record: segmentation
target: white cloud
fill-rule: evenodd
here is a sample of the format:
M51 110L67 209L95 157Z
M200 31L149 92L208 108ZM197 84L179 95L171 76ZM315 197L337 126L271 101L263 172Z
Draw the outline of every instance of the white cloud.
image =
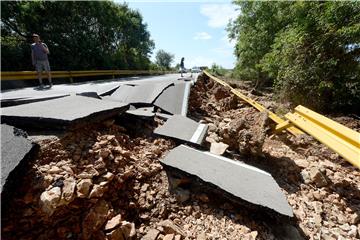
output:
M206 32L197 32L194 37L195 40L207 40L212 38L212 36Z
M206 5L202 5L200 10L201 14L209 18L208 23L209 26L215 28L225 27L228 23L230 19L235 19L238 15L238 13L233 5L229 4L204 4Z

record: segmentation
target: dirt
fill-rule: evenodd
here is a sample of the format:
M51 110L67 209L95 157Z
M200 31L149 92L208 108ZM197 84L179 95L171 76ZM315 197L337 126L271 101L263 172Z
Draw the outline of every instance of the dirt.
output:
M265 113L261 113L239 99L236 106L225 108L232 100L231 95L222 93L223 98L215 97L215 94L219 92L219 88L223 88L221 92L230 91L222 86L203 76L191 90L190 105L190 115L194 119L208 123L210 127L206 141L208 145L212 142L222 142L229 145L226 156L261 168L271 173L281 187L294 211L298 226L308 239L360 239L360 171L331 150L308 135L296 137L286 133L279 135L274 134L273 130L275 126ZM231 85L244 94L261 103L270 110L277 112L279 108L288 108L289 104L279 104L273 101L271 94L253 94L250 87L243 87L244 83L238 84L232 82ZM359 132L360 120L350 116L328 116L331 118Z
M2 194L2 239L132 239L165 240L198 239L279 239L285 232L278 232L275 221L271 224L262 211L253 206L230 201L228 197L192 179L174 180L158 161L179 143L151 135L152 130L163 122L158 119L148 122L124 119L119 121L109 121L99 124L94 124L54 137L33 138L41 147L27 174L20 179L18 188L14 189L12 198L8 199ZM308 136L296 137L287 134L273 135L274 125L266 114L259 112L234 96L226 89L207 78L201 77L192 88L189 103L189 118L210 124L205 146L209 148L211 142L222 142L229 145L224 156L259 167L271 173L278 183L294 210L295 217L292 222L308 239L359 239L360 219L360 172L329 149ZM268 94L252 94L251 89L237 85L244 94L255 98L268 107L276 110L277 105ZM360 121L345 117L342 121L349 126L360 127ZM183 181L195 182L193 186L176 186Z

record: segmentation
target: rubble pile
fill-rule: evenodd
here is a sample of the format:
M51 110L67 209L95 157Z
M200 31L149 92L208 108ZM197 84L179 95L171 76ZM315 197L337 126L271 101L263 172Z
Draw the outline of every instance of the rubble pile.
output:
M276 214L263 211L254 205L232 201L213 187L191 178L173 179L160 163L167 153L177 145L174 140L168 140L153 134L154 128L164 123L155 116L155 121L121 117L98 124L89 124L68 132L57 138L35 138L40 149L25 175L19 177L16 189L12 189L13 197L2 202L2 239L41 239L148 240L226 239L265 240L278 239L292 230L273 220L278 220ZM189 118L208 124L208 131L204 148L212 152L262 168L273 176L293 209L295 217L292 221L307 239L360 239L360 172L326 147L308 136L295 137L288 134L274 135L272 131L275 125L270 121L268 115L260 112L240 100L224 87L201 75L191 90L189 101ZM277 105L265 94L260 94L244 87L242 92L258 100L269 109L275 111ZM340 118L349 126L359 129L360 121L347 118Z
M225 153L229 158L237 159L256 166L270 172L284 191L298 221L298 226L309 239L360 239L360 171L323 145L307 135L298 137L285 133L281 135L274 135L272 131L274 125L265 114L258 111L240 100L233 106L228 103L233 101L230 92L226 88L203 76L191 90L189 115L194 119L208 123L209 127L208 135L206 139L208 145L214 143L222 143L230 145ZM267 96L256 97L248 91L241 89L242 93L262 103L272 111L276 111L276 104ZM359 120L347 117L334 118L358 131L360 124Z
M127 239L168 240L195 239L275 239L270 228L260 221L252 219L252 210L229 203L227 199L209 193L204 190L188 190L180 188L169 190L169 180L159 161L176 144L172 141L150 136L133 136L124 128L111 122L104 125L89 125L76 131L67 133L61 138L41 139L38 143L41 147L33 166L23 178L11 201L3 204L2 223L2 239L99 239L106 240Z

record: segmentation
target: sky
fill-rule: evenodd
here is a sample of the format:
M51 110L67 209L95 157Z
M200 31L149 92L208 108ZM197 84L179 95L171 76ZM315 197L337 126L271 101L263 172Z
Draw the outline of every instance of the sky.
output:
M227 36L226 27L230 19L234 19L239 15L239 11L235 5L231 4L231 1L192 1L188 0L168 1L147 1L129 0L125 2L133 9L137 9L142 14L144 22L146 23L152 39L155 43L155 48L151 58L154 62L156 52L160 49L162 49L175 55L173 66L180 62L181 57L185 57L185 67L190 68L197 66L210 66L215 63L225 68L233 68L235 63L234 48L234 42L229 40ZM114 2L123 3L125 1L117 0Z

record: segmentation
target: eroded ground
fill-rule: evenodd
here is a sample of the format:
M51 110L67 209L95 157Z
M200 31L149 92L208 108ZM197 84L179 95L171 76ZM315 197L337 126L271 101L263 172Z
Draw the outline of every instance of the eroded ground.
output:
M132 130L120 123L109 121L69 132L58 138L39 139L40 152L15 190L11 199L2 201L2 239L145 239L149 240L212 239L278 239L281 235L256 209L230 201L222 195L202 187L176 188L169 188L169 179L159 160L179 143L151 135L151 132L161 121L157 119L152 123L139 122ZM225 156L257 166L271 173L282 189L295 213L294 225L302 231L307 239L358 239L360 224L360 172L327 148L310 137L296 138L288 134L272 135L273 124L267 115L259 112L229 93L226 89L205 78L200 78L191 91L189 107L189 117L209 124L209 132L205 143L208 148L211 142L222 142L229 145ZM352 119L344 118L341 121L359 132L360 122ZM276 104L265 95L257 99L271 109L276 108ZM243 90L247 95L250 91Z

